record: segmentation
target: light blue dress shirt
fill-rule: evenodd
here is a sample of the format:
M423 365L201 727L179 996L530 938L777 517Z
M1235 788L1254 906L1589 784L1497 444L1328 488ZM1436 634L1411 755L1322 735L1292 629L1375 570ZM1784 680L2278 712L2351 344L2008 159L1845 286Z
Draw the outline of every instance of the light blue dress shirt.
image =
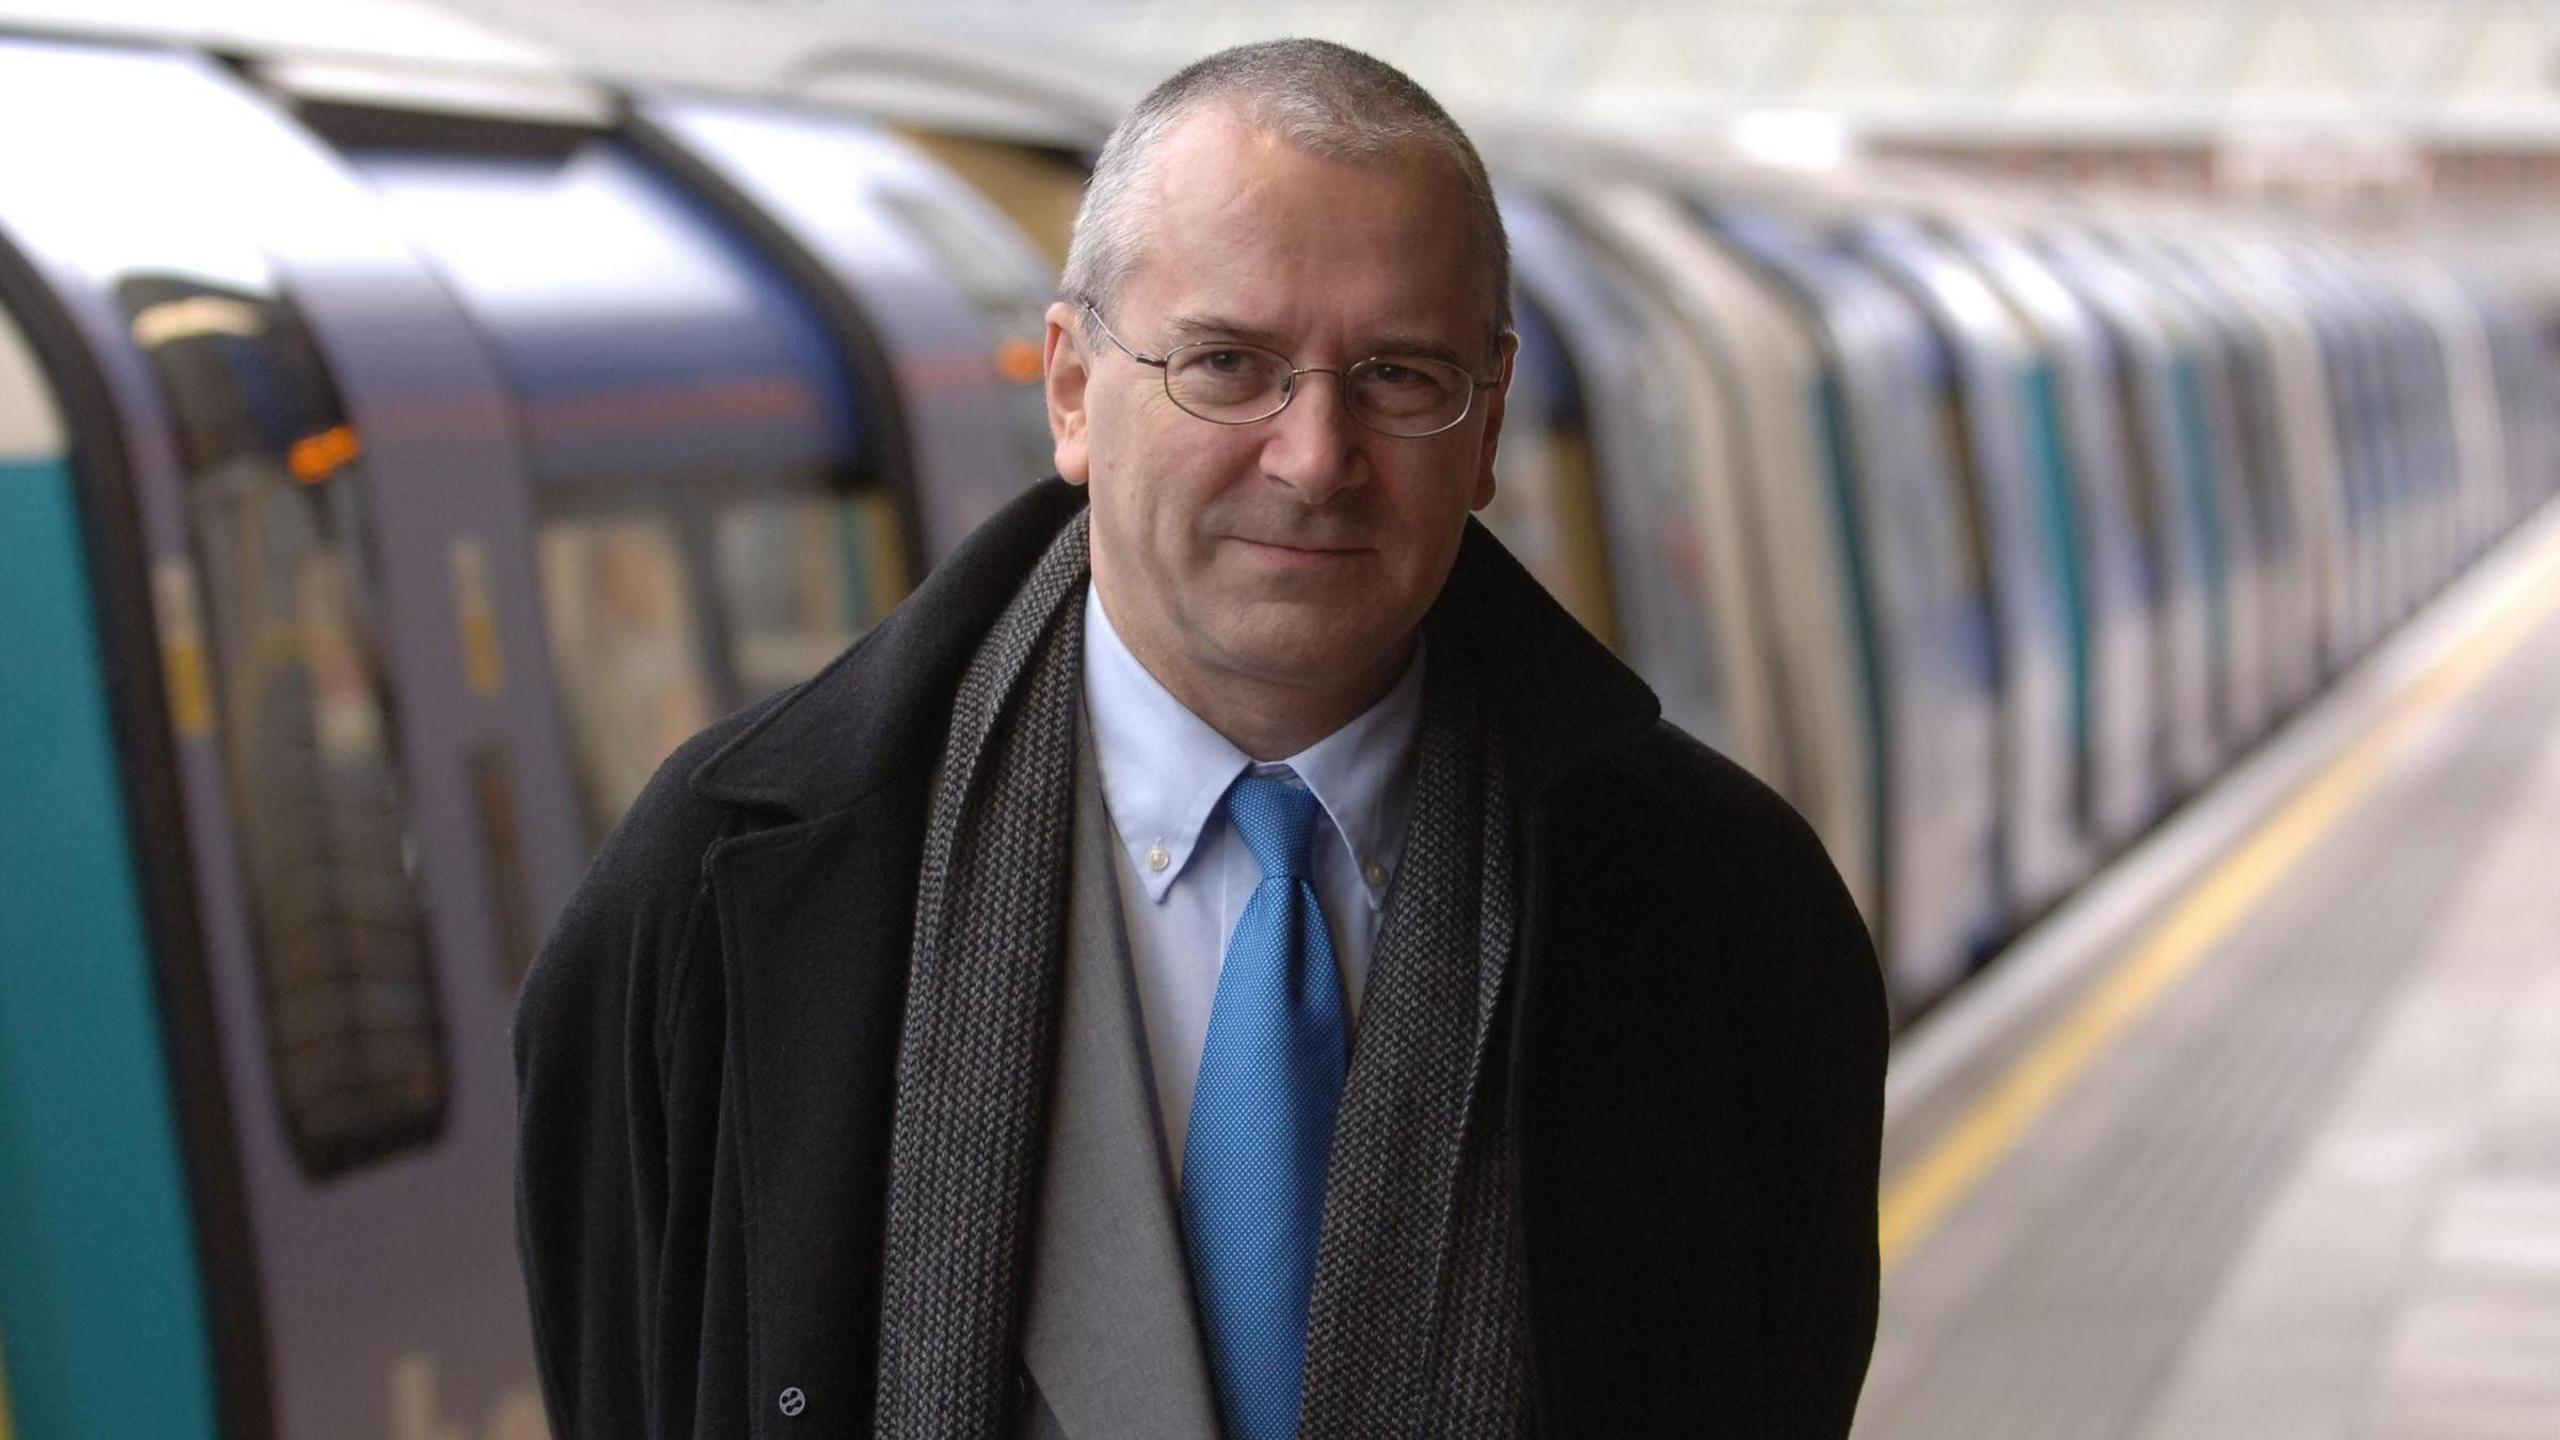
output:
M1404 840L1421 712L1424 658L1420 650L1396 685L1369 710L1302 752L1269 766L1256 763L1173 696L1126 647L1089 584L1085 610L1083 689L1105 803L1118 842L1115 866L1169 1159L1178 1178L1192 1098L1227 943L1261 874L1219 803L1234 778L1249 767L1272 773L1284 766L1314 792L1321 807L1312 872L1342 970L1347 1013L1356 1026L1376 936Z

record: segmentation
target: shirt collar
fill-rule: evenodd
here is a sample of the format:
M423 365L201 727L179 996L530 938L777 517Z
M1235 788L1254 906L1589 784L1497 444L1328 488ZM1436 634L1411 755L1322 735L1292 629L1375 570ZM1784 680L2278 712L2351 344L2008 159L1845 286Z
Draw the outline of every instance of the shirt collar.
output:
M1188 864L1230 783L1254 762L1165 689L1125 645L1089 583L1084 618L1084 690L1107 809L1149 901L1159 903ZM1421 708L1424 664L1420 651L1387 695L1348 724L1283 762L1315 794L1347 851L1373 909L1382 907L1400 857Z

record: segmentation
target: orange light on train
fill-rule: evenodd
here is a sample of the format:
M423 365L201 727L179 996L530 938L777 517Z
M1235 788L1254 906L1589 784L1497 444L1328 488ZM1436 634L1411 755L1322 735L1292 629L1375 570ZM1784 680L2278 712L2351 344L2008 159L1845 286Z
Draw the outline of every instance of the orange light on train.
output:
M295 442L288 453L288 466L296 480L306 485L318 484L360 455L361 445L351 428L342 424Z
M1042 345L1038 342L1018 337L1008 337L999 343L996 353L997 367L1002 378L1011 383L1025 385L1039 382L1044 377L1045 369Z

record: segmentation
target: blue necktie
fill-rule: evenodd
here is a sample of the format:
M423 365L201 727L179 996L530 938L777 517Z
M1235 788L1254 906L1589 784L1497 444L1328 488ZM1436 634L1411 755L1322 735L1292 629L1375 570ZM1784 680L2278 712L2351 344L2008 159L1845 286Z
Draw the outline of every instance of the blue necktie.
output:
M1308 853L1318 801L1294 780L1246 774L1227 793L1228 816L1263 871L1229 943L1214 1002L1187 1131L1180 1209L1229 1440L1285 1440L1297 1433L1308 1313L1323 1205L1327 1159L1347 1062L1347 1030L1334 950L1308 871Z

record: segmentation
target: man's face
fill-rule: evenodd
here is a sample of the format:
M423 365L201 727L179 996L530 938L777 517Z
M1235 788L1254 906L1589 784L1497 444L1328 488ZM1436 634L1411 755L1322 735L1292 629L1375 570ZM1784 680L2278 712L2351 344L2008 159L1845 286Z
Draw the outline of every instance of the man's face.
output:
M1206 422L1171 404L1161 374L1101 340L1085 345L1075 311L1062 303L1049 314L1050 408L1060 473L1091 488L1093 573L1107 611L1131 648L1176 694L1233 681L1349 694L1390 682L1453 563L1467 513L1490 502L1503 388L1482 391L1464 422L1440 435L1404 439L1367 430L1344 409L1337 375L1305 375L1281 414L1237 427ZM1225 339L1265 345L1304 367L1341 368L1380 353L1445 353L1480 377L1509 376L1509 353L1488 356L1485 274L1461 236L1462 185L1445 161L1421 152L1350 162L1313 157L1215 108L1188 120L1161 144L1155 224L1132 274L1104 319L1129 347L1157 357L1190 340Z

